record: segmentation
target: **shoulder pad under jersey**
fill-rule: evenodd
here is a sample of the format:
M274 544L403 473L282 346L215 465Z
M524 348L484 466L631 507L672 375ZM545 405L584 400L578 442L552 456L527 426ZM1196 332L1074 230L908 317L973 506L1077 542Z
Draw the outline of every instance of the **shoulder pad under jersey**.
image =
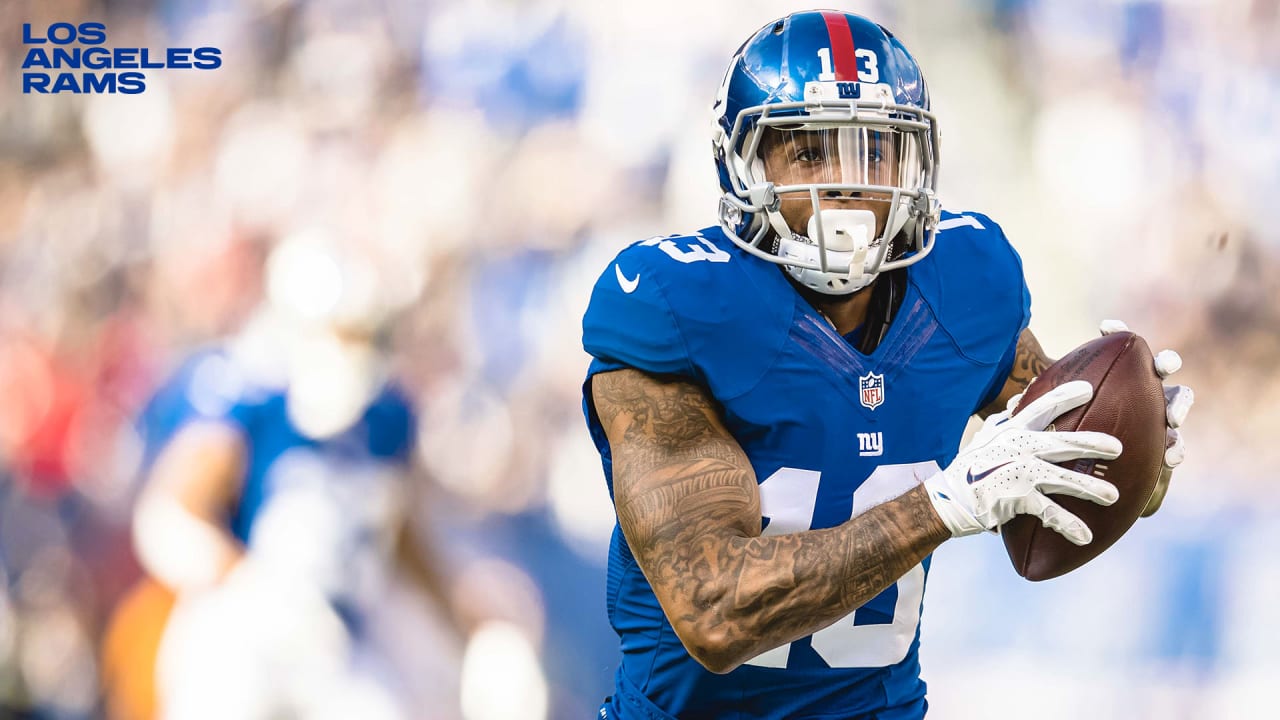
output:
M720 399L748 391L762 377L786 339L795 305L795 294L776 267L738 249L715 227L692 234L650 238L627 247L610 263L596 283L583 323L583 346L597 361L596 370L625 366L651 373L685 375L706 385Z
M960 213L944 212L939 226L934 249L914 276L943 327L963 353L972 360L985 364L999 362L1030 319L1030 295L1025 283L1020 257L998 224L983 214L970 212Z

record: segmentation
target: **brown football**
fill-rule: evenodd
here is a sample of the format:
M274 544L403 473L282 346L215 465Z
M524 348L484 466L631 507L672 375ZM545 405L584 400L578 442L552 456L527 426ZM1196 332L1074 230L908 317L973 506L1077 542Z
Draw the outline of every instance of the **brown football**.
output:
M1111 507L1059 494L1049 497L1084 521L1094 534L1091 544L1076 546L1032 516L1019 516L1000 527L1002 538L1017 573L1030 580L1038 581L1057 577L1082 566L1110 547L1135 523L1154 490L1160 473L1165 445L1165 404L1162 381L1155 371L1152 353L1144 339L1130 332L1119 332L1087 342L1046 369L1029 387L1014 413L1058 385L1074 380L1088 380L1095 390L1090 402L1061 415L1050 427L1059 431L1090 430L1117 436L1124 447L1120 456L1112 461L1084 459L1060 463L1063 467L1104 478L1119 489L1119 498Z

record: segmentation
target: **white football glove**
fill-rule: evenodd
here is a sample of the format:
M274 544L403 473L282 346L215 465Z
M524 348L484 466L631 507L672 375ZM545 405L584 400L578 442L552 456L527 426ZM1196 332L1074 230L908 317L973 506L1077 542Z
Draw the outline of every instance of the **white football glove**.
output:
M974 534L997 527L1020 514L1031 514L1078 546L1092 541L1092 533L1084 522L1049 499L1046 494L1063 494L1110 506L1119 497L1115 485L1093 476L1068 470L1052 463L1081 458L1115 459L1122 450L1121 442L1108 434L1087 431L1067 432L1044 431L1058 416L1091 400L1093 389L1087 381L1071 381L1049 391L1014 416L1010 416L1020 397L1013 398L1004 412L989 416L971 442L946 469L924 481L935 509L954 537Z
M1185 447L1178 428L1183 424L1194 401L1194 393L1190 387L1182 385L1165 386L1167 437L1161 475L1152 496L1142 513L1143 517L1150 516L1158 510L1165 496L1173 469L1185 459ZM1154 355L1155 369L1162 380L1178 371L1182 365L1181 357L1173 350L1165 349ZM1098 328L1102 336L1130 330L1124 322L1117 320L1103 320Z

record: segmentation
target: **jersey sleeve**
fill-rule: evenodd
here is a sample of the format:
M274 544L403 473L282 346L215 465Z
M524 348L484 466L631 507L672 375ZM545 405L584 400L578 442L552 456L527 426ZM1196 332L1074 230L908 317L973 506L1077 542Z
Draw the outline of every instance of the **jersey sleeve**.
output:
M375 457L402 465L410 463L417 436L417 419L415 410L404 388L394 383L385 387L371 405L366 414L370 453Z
M944 220L937 243L940 265L946 268L943 280L940 311L963 352L977 362L995 364L1003 359L1010 345L1030 321L1031 296L1025 282L1021 259L1000 226L988 217L978 213L967 213Z
M648 373L684 376L708 389L720 402L750 390L764 376L787 341L797 297L776 266L756 260L732 245L717 226L686 234L652 238L636 243L619 254L597 281L583 324L583 346L594 359L590 373L628 366Z
M137 424L143 443L143 467L149 467L167 444L183 427L194 421L222 422L246 434L252 421L253 405L248 401L252 394L241 372L221 349L209 349L197 352L182 362L174 372L153 394L138 417Z
M990 379L980 401L973 409L974 413L991 404L999 396L1012 369L1016 356L1018 338L1014 337L1011 341L995 372Z
M634 245L619 254L596 281L583 322L583 347L593 358L590 374L627 367L655 374L670 374L694 377L695 372L674 311L667 297L657 272L643 248Z
M207 354L193 364L185 386L186 399L192 410L191 419L224 423L233 427L250 436L255 409L261 402L262 390L226 351Z
M962 354L978 365L988 368L989 375L983 394L974 410L980 409L997 396L1012 368L1015 357L1018 338L1030 322L1031 296L1025 281L1021 259L1002 229L994 220L980 213L967 212L959 215L948 214L941 223L935 250L941 274L937 312Z

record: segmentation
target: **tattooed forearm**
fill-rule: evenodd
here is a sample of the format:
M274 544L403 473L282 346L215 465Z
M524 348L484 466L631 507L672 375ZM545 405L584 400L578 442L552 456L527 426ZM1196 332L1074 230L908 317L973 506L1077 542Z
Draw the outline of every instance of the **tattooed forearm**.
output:
M1009 400L1014 396L1026 390L1032 380L1041 374L1054 361L1045 354L1038 341L1029 329L1024 329L1019 337L1014 360L1010 373L998 397L977 414L983 418L995 413L1004 410Z
M1019 338L1012 370L1009 377L1009 381L1017 384L1020 392L1026 388L1034 378L1040 375L1052 362L1045 354L1038 341L1029 329L1024 329Z
M896 500L879 506L838 527L773 537L736 538L726 547L707 548L691 559L694 565L708 565L707 573L729 579L732 596L686 620L700 624L702 632L716 638L721 661L727 670L764 651L812 633L847 615L896 581L950 536L938 519L923 488L917 488ZM669 565L682 562L679 553L664 558Z
M591 389L596 410L609 437L614 465L615 506L627 541L672 624L692 656L714 671L726 672L755 655L821 629L869 600L909 570L949 535L920 487L835 528L762 538L759 499L754 473L741 449L722 424L714 404L699 386L682 381L665 381L630 370L596 375Z

